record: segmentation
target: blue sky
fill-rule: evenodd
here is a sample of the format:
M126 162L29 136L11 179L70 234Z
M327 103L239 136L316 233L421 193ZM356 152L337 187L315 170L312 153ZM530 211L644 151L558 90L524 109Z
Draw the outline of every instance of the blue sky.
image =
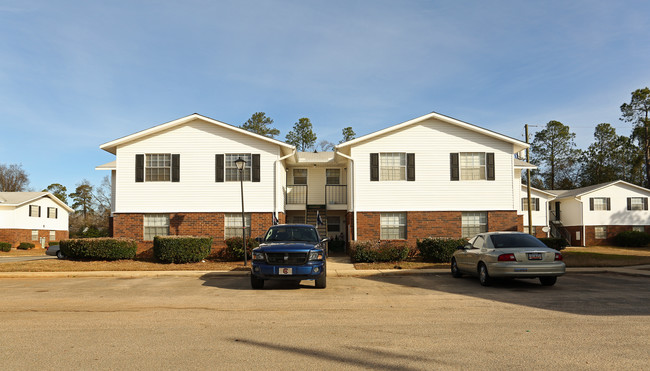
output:
M94 171L95 166L114 160L114 156L99 149L100 144L195 112L236 126L244 123L254 112L262 111L274 119L282 140L301 116L310 118L319 139L339 143L342 127L351 126L360 136L434 111L523 140L523 124L542 125L551 120L559 120L574 130L579 148L586 148L593 139L593 128L600 122L611 122L620 134L630 135L631 125L619 121L621 104L629 101L631 91L650 85L650 1L382 1L333 0L244 1L189 0L179 1L64 1L0 0L0 164L20 163L28 173L32 190L40 190L52 183L63 183L71 193L83 178L98 186L106 172Z

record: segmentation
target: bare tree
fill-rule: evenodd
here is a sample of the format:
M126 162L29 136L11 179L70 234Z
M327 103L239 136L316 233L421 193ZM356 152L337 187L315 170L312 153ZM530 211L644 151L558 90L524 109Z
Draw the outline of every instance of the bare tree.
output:
M29 181L28 175L22 167L22 165L12 164L8 165L0 164L0 191L7 192L21 192L26 191Z

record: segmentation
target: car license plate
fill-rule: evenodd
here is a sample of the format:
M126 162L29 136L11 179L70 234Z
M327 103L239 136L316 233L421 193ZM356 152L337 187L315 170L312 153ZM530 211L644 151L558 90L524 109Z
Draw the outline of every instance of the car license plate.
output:
M542 258L543 258L541 253L529 253L528 255L528 259L531 260L542 260Z
M279 268L279 275L292 275L292 268Z

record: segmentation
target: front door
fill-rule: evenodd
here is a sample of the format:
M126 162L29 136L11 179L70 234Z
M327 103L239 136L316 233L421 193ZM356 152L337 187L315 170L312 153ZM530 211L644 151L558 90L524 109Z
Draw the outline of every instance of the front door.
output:
M46 248L47 247L46 244L46 239L45 237L41 237L39 240L42 248Z
M555 202L555 211L556 221L560 221L561 220L560 215L560 202L558 201L559 202Z

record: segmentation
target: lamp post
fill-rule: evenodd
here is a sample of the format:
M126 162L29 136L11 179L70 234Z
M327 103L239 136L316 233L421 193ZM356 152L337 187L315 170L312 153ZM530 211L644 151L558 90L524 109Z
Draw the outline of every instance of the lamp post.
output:
M243 182L243 171L246 161L239 157L235 162L239 173L241 189L242 213L242 242L244 254L244 266L247 266L247 246L245 232L245 224L244 205Z

